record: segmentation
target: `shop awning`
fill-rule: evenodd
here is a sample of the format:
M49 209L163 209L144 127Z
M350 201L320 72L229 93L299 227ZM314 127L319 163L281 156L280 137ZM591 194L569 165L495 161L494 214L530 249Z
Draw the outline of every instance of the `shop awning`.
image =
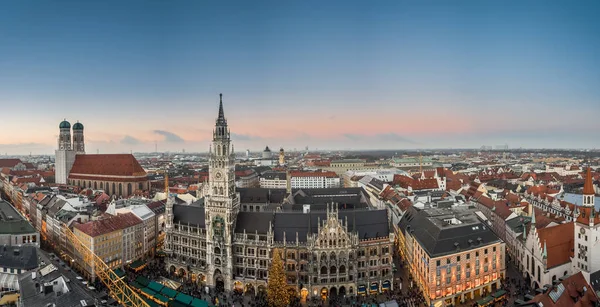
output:
M194 298L188 295L183 293L179 293L175 298L175 300L187 305L189 305L192 301L193 299Z
M379 289L379 285L376 283L372 283L370 286L370 291L373 292L377 292Z
M156 292L148 288L144 288L140 290L145 294L150 297L154 297L156 294Z
M119 268L114 270L113 271L118 278L120 279L124 278L126 274L125 273L122 269Z
M356 293L361 294L365 294L366 292L366 286L362 285L359 285L357 289L359 291Z
M139 283L141 285L145 287L150 283L150 280L147 278L143 276L138 276L135 281Z
M389 280L385 280L382 284L382 288L388 290L386 289L390 289L391 285L391 284Z
M142 269L147 265L144 261L140 260L137 260L135 261L129 265L130 268L136 271L138 271Z
M481 306L486 306L493 301L493 297L489 296L486 297L482 299L477 301L478 305Z
M178 292L168 287L164 287L161 291L161 295L162 294L170 298L175 298L178 293Z
M161 284L154 281L152 281L148 284L148 288L149 288L158 293L165 287Z
M492 296L493 298L497 298L501 297L507 293L505 290L500 290L492 294Z

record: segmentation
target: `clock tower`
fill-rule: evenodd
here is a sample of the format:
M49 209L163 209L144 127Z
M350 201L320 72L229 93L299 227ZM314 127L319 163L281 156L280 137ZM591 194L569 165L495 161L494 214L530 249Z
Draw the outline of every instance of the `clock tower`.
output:
M233 269L232 244L237 215L239 211L239 199L235 187L235 158L233 146L230 139L230 133L223 109L222 94L220 94L220 102L218 116L213 133L213 140L209 152L209 180L208 191L205 201L205 220L207 240L207 283L219 288L232 289Z
M574 240L574 257L572 260L573 268L573 272L581 271L588 282L590 282L590 274L600 270L600 220L595 207L595 191L593 187L593 180L590 167L586 171L584 187L582 196L583 200L581 206L576 207L574 214L575 223Z

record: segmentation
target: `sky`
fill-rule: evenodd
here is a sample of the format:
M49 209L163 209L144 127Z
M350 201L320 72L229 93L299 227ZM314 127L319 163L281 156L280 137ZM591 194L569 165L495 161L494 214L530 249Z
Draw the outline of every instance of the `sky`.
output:
M50 154L57 148L58 125L63 119L84 124L87 152L114 153L136 151L207 151L218 110L218 93L223 93L224 108L237 150L260 150L264 148L365 149L475 148L505 144L512 148L600 148L600 28L599 1L200 1L52 1L10 0L3 2L0 19L0 154Z

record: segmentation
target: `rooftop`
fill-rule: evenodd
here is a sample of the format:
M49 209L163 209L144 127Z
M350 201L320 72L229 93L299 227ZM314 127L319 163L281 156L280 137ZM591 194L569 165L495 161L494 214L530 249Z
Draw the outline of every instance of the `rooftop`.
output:
M565 307L569 306L588 307L595 306L598 301L598 298L590 286L586 281L582 273L579 272L564 279L559 283L546 290L545 293L539 294L535 296L532 302L537 302L538 306L551 307Z
M501 240L476 216L474 207L458 206L447 208L431 208L419 209L411 206L403 216L398 225L402 232L410 233L432 258L442 256L501 242Z
M0 200L0 234L20 234L35 233L36 229L18 213L14 207L9 203L3 200Z
M56 306L67 307L80 307L82 299L88 302L93 302L93 298L89 292L80 287L67 286L68 290L66 293L60 292L56 293L52 291L40 293L39 286L35 286L41 281L45 283L56 281L63 276L59 274L50 274L45 277L41 277L41 274L37 274L38 278L33 281L31 273L25 273L18 276L21 295L23 301L23 305L29 307L45 307L51 304L56 304Z
M137 216L132 213L121 214L108 218L94 221L90 221L84 224L75 224L75 228L91 237L95 237L134 226L143 222Z
M146 173L133 155L129 154L87 154L85 155L77 155L76 159L70 172L72 174L92 175L115 176L146 176Z
M37 246L27 245L18 247L14 246L5 246L0 246L0 267L6 268L26 270L30 270L34 269L38 266L37 259Z

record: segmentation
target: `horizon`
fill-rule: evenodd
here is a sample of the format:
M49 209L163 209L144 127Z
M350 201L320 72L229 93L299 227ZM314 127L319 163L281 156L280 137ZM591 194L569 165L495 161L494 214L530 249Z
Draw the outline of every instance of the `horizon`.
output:
M325 151L471 149L508 144L509 149L595 149L598 145L600 105L600 24L594 14L600 5L592 0L575 3L518 2L482 3L476 1L417 3L390 1L366 4L357 1L282 3L272 1L220 3L103 2L7 3L0 15L0 94L5 118L1 122L0 153L12 155L52 155L57 146L58 125L65 117L72 125L79 120L85 127L86 153L154 152L156 143L160 152L207 152L218 109L218 96L222 91L225 112L237 152L260 152L265 147L303 150L305 146Z

